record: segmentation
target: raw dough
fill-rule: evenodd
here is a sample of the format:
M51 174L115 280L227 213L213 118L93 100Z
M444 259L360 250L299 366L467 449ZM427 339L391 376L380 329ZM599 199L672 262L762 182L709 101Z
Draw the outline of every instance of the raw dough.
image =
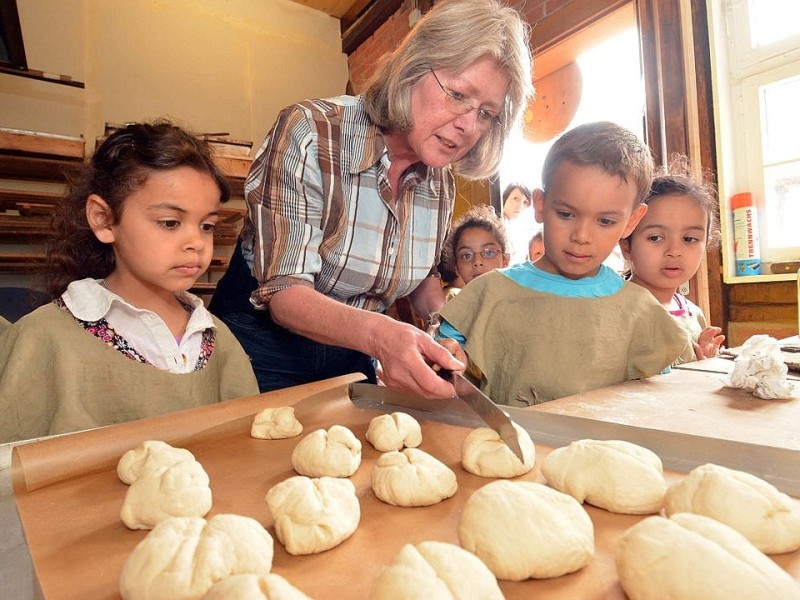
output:
M329 477L313 479L303 476L293 476L270 489L266 496L267 505L274 518L275 531L278 539L291 555L304 555L322 552L338 545L351 536L358 526L360 519L360 506L353 483L348 479Z
M690 512L705 515L731 526L743 535L760 550L767 553L784 553L800 549L800 504L765 481L751 474L712 464L706 464L692 470L687 477L669 487L665 497L665 511L668 516L678 512Z
M202 600L310 600L310 598L292 585L285 578L273 573L265 575L246 574L230 576L214 584L210 590L203 596Z
M230 575L249 573L266 576L271 570L273 555L273 540L267 531L253 518L230 514L219 514L209 520L193 517L174 517L161 522L136 546L125 562L120 577L120 592L123 600L199 600L218 581Z
M176 448L162 441L153 440L143 442L140 446L124 453L117 465L117 473L120 480L129 485L145 473L154 474L160 474L174 464L187 460L195 460L194 455L188 450L181 448Z
M527 473L535 466L535 446L529 434L517 424L512 423L517 433L524 460L520 461L500 437L499 433L489 428L478 428L470 432L463 442L461 451L463 468L469 472L482 477L501 478L511 478Z
M500 600L504 598L495 577L484 563L473 554L455 545L437 541L426 541L415 545L407 544L398 553L391 564L381 570L373 586L370 596L370 600L466 600L470 599L493 600Z
M372 419L368 427L366 438L377 451L384 452L401 449L405 447L418 447L422 440L421 426L418 421L408 414L401 412L394 412L390 414L383 414Z
M131 484L126 493L120 515L123 522L129 529L151 529L160 522L171 517L204 517L212 508L212 496L208 476L200 463L193 459L176 463L160 473L142 475Z
M209 485L209 478L202 466L190 451L180 448L175 448L162 441L145 441L142 445L123 454L117 466L117 474L122 481L129 484L120 514L122 522L130 529L151 529L160 522L171 517L203 517L210 511L212 504L212 494Z
M251 428L251 437L261 439L285 439L297 436L301 433L303 429L302 424L296 419L294 407L290 406L285 407L267 408L255 415Z
M361 443L348 428L338 425L334 425L327 430L319 429L309 434L297 443L292 453L291 460L293 468L301 475L312 477L349 477L357 471L361 461Z
M379 499L391 505L408 507L433 505L456 494L458 487L455 473L443 463L429 454L417 448L407 448L400 451L386 452L380 456L371 474L372 490Z
M573 442L568 446L559 448L551 452L542 464L542 473L551 487L568 494L578 500L616 513L635 514L657 513L661 510L666 489L661 460L656 454L645 448L625 441L613 440L595 440L587 439Z
M539 483L499 480L490 483L475 491L465 504L458 527L459 544L482 559L498 579L520 581L530 578L547 578L556 577L579 570L589 562L594 552L594 538L592 522L582 506L572 497Z
M616 565L622 587L629 598L655 600L679 598L683 600L728 600L732 598L745 598L749 600L800 600L800 589L789 574L751 544L740 534L726 525L707 517L688 513L677 513L669 519L658 516L648 517L629 529L621 538L616 557Z

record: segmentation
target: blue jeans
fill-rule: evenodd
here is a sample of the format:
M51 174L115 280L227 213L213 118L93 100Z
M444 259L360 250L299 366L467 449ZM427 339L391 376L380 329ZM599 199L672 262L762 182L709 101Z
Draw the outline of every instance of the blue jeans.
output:
M358 351L318 343L289 331L273 322L268 312L251 310L247 312L232 312L219 317L231 330L249 356L257 379L260 391L264 392L307 383L356 372L363 373L372 384L376 382L375 368L372 358Z
M372 358L358 351L318 343L289 331L274 322L267 310L256 310L249 301L250 295L258 286L243 256L240 241L232 254L227 271L218 283L216 290L208 309L227 325L238 340L250 358L261 393L356 372L363 373L372 384L376 382L375 367Z

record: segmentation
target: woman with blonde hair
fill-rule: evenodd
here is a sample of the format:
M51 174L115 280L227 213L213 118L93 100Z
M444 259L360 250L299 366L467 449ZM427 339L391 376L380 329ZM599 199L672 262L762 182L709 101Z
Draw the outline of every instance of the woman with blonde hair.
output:
M262 392L359 371L375 382L375 362L382 364L382 379L387 385L431 397L452 396L452 386L436 374L430 365L456 370L464 366L422 330L382 314L396 299L408 296L416 312L423 317L435 314L445 300L435 268L451 219L455 195L454 171L466 178L484 178L496 172L508 132L520 114L532 89L528 29L516 11L495 0L446 0L439 3L416 24L396 50L387 54L362 95L303 101L282 110L256 157L245 185L249 214L229 268L219 285L210 308L233 330L250 356Z

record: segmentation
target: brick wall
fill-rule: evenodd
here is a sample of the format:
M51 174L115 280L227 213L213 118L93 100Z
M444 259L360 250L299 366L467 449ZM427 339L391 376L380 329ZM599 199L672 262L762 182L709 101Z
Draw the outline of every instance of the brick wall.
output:
M409 31L409 15L413 7L413 0L403 0L402 4L392 17L379 28L374 35L361 44L348 58L350 75L350 79L355 93L362 91L365 83L372 74L379 58L386 52L395 48ZM569 4L573 0L518 0L509 4L516 7L525 20L530 24L534 24L543 17L551 14Z

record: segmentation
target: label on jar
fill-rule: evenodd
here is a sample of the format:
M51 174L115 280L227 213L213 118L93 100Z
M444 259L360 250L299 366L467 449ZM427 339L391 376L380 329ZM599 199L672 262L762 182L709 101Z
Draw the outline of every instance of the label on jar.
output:
M756 208L752 206L745 206L733 210L734 242L734 249L736 260L736 274L740 276L749 275L757 275L761 273L759 231Z

